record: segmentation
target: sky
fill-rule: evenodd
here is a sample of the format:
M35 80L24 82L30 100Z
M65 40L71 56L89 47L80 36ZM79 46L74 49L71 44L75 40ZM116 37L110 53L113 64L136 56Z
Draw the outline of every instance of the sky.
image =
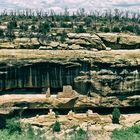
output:
M83 8L87 11L101 10L110 9L116 9L114 8L123 9L131 10L133 11L140 10L140 0L0 0L0 11L4 10L5 9L9 10L14 9L34 9L39 9L48 10L52 9L56 12L63 12L65 8L69 9L70 12L74 12L78 9Z

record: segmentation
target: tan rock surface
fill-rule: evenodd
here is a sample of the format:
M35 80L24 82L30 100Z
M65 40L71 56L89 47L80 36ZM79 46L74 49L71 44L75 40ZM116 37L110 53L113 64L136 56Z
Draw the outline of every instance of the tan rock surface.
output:
M104 41L106 41L106 42L109 46L110 47L114 49L120 49L118 48L122 49L120 48L125 49L135 49L140 48L140 36L132 35L132 34L116 33L98 33L99 37Z
M12 89L17 87L21 87L37 88L37 86L44 88L48 84L48 74L43 72L48 70L50 65L52 65L51 70L52 74L50 75L51 79L51 85L55 87L62 88L62 83L66 83L66 81L70 85L74 83L74 89L80 96L73 96L71 91L64 92L62 98L48 97L47 99L45 94L37 96L33 95L26 96L29 94L15 95L0 95L0 103L1 107L11 107L11 111L13 106L18 109L23 105L23 107L36 108L46 108L46 109L51 107L56 108L61 108L72 109L74 106L81 109L85 107L113 107L117 106L122 107L131 107L140 106L140 98L139 94L140 86L139 72L140 60L140 50L117 50L93 52L89 51L75 51L71 50L67 51L62 50L58 51L38 50L5 50L1 49L0 54L0 60L1 66L6 67L5 72L2 68L0 71L1 76L6 75L7 79L0 79L0 89L3 93L4 84L5 82L5 89ZM10 71L13 67L17 68L21 67L21 73L27 72L26 74L15 81L10 79L7 74L11 75L15 75L16 70ZM40 75L38 74L28 76L33 72L37 70L37 74L39 71L40 67ZM36 68L31 71L30 66L33 66L37 64ZM91 63L91 70L86 71L87 67ZM45 67L42 67L41 63L45 63ZM25 84L24 80L25 76L27 81ZM24 67L29 68L25 71ZM89 89L88 84L91 84ZM32 79L33 76L36 79ZM68 75L64 74L68 73ZM44 79L41 77L45 77ZM18 85L15 84L18 83Z

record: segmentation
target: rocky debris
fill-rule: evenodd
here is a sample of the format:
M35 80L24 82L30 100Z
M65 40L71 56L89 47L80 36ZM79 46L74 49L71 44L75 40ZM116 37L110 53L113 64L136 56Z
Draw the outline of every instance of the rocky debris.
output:
M67 47L71 50L78 50L82 47L79 45L73 44Z
M68 119L71 120L72 120L75 114L72 110L70 111L69 112L67 116Z
M59 42L55 42L53 41L48 45L50 46L54 49L57 49L58 45L59 47Z
M100 118L102 118L98 123L94 123L92 119L91 119L88 121L82 120L80 117L80 121L76 120L77 119L69 120L68 115L59 115L57 119L57 120L61 125L61 130L60 132L56 132L54 133L51 126L55 123L56 119L50 119L48 115L41 115L41 116L29 118L22 119L21 122L27 124L25 123L29 123L34 126L32 127L39 126L37 127L43 126L43 128L41 127L46 133L47 139L52 139L51 135L52 136L56 136L54 137L60 139L65 138L66 139L70 138L69 136L73 134L77 131L81 129L88 131L88 138L92 140L96 138L97 139L104 139L109 140L111 132L115 130L116 129L120 129L128 127L126 123L124 122L120 124L113 124L110 122L106 122L102 121L109 117L108 115L99 115ZM136 114L130 114L129 116L125 115L124 115L130 122L130 117L137 118L140 116ZM133 119L133 123L130 124L129 127L133 126L135 121ZM76 117L76 115L79 116L79 115L81 116L85 114L75 114ZM94 113L93 114L94 116ZM128 123L129 125L129 122ZM123 125L124 124L126 125Z
M86 113L84 114L85 113L81 114L83 113L79 114L72 113L74 114L70 113L72 114L68 114L68 119L72 121L78 121L79 123L82 122L89 122L89 121L93 123L99 123L101 120L99 114L95 113L88 115Z
M140 114L138 113L134 115L130 114L122 115L120 119L120 123L126 127L129 127L130 125L130 127L134 124L140 124Z
M63 49L66 50L68 49L68 44L61 44L60 42L60 46L62 49L63 51Z
M108 132L111 132L115 130L116 129L122 129L123 128L122 125L116 124L109 124L111 125L107 125L103 127L104 130Z
M36 125L49 126L49 127L54 123L55 123L56 120L66 127L69 127L70 128L76 124L76 126L86 126L87 128L87 122L91 124L95 124L95 122L99 124L101 120L100 118L102 117L96 113L93 113L90 117L83 113L84 114L80 113L80 114L73 113L71 120L69 117L70 114L66 115L59 115L58 114L57 119L55 114L51 109L50 112L48 115L43 115L39 116L37 115L36 117L30 118L29 117L29 121L30 123L35 125L36 123ZM25 121L25 118L23 121L25 122L28 121L28 119ZM97 118L98 115L98 120ZM71 121L71 125L70 123ZM78 129L77 127L76 129Z
M49 109L49 113L48 114L49 118L56 119L56 116L55 111L54 113L52 109Z

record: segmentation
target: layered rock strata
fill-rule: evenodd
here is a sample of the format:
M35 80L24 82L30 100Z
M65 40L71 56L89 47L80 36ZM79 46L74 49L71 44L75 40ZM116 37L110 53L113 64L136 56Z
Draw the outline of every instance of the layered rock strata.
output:
M67 33L65 37L63 42L58 38L62 38L56 33L53 33L45 37L30 37L32 38L24 37L20 37L22 38L17 37L11 41L7 40L9 39L7 38L0 39L0 48L3 49L31 49L50 50L108 50L108 47L114 49L136 49L140 48L140 36L132 35L134 34L115 33L91 33L93 34L87 33Z
M77 108L81 109L85 108L104 107L106 108L118 106L119 107L133 107L138 108L140 105L140 79L139 75L140 71L140 50L118 50L94 52L92 51L57 51L23 50L1 50L0 55L0 93L1 91L0 101L1 109L11 109L18 108L16 109L25 108L34 109L41 108L50 109L48 108L67 109ZM40 89L37 94L43 93L40 97L34 94L34 90L31 94L29 89ZM3 95L6 94L15 94L17 89L20 91L19 93L24 95ZM46 96L47 90L49 87L51 96ZM26 88L26 95L21 91ZM63 88L64 86L68 86L68 88ZM4 110L0 111L4 113Z

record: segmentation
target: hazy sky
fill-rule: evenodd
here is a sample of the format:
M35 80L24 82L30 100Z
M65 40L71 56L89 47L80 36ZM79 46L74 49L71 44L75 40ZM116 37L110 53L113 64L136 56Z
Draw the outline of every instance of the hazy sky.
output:
M89 11L97 9L111 9L118 8L123 9L136 10L140 10L140 0L0 0L0 10L7 9L22 9L26 8L35 9L42 9L47 10L52 9L59 12L63 11L66 7L67 8L71 11L75 11L80 8L85 8L85 10Z

